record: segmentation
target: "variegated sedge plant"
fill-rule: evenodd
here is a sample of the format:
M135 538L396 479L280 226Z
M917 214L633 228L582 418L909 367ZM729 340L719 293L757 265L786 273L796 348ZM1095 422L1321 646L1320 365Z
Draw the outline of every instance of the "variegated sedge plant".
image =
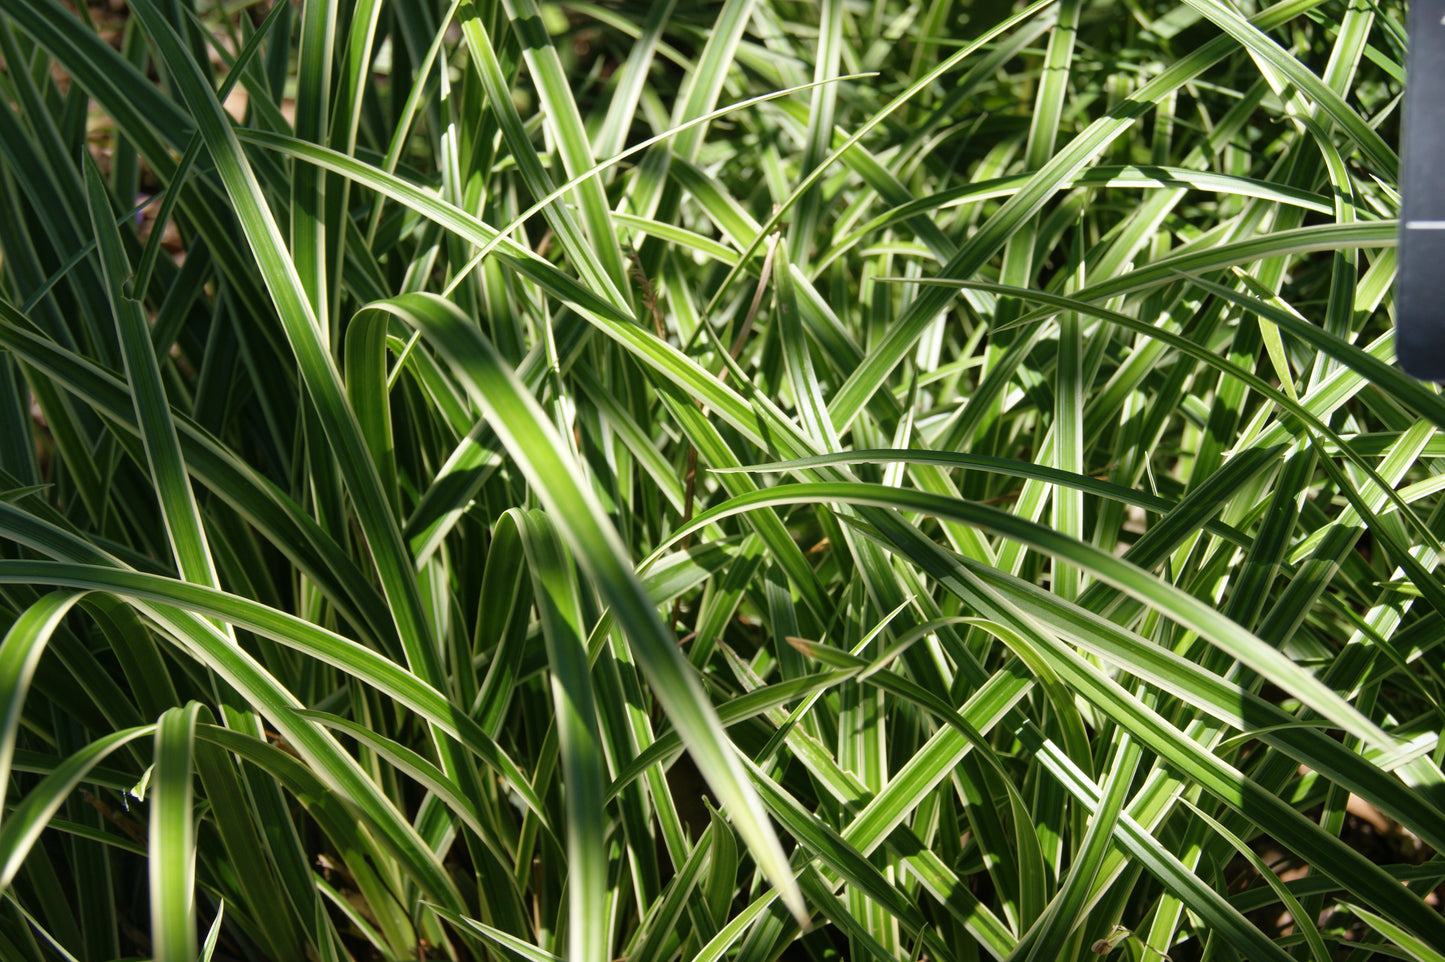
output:
M126 4L0 1L0 867L0 958L7 960L667 960L1442 959L1441 549L1445 402L1395 368L1391 327L1404 7L1370 0L971 3L574 0L131 0Z

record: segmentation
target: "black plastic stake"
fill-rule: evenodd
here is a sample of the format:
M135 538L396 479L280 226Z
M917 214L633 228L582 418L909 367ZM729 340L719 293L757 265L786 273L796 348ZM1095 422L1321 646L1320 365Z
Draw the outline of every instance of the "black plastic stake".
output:
M1397 320L1396 351L1402 367L1416 378L1445 381L1445 0L1413 0L1410 5L1408 56L1402 138L1401 231L1396 297Z

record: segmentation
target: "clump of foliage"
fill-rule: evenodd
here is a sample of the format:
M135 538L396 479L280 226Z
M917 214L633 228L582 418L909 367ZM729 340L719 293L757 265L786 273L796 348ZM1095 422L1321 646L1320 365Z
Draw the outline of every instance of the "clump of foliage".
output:
M0 958L40 960L785 959L1441 959L1445 840L1440 578L1445 401L1395 369L1390 318L1404 37L1400 4L1366 0L1038 2L371 0L142 0L77 8L52 0L0 0L0 751Z

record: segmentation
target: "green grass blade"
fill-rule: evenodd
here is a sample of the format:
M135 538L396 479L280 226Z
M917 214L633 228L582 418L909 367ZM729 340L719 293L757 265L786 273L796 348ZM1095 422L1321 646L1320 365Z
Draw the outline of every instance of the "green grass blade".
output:
M154 769L150 784L149 858L150 876L151 932L157 962L191 962L197 955L197 940L195 913L195 822L192 771L193 742L201 705L194 703L168 710L156 725Z
M393 310L418 328L439 350L476 405L483 410L550 513L569 520L562 532L572 551L609 602L665 710L771 883L777 886L796 917L806 918L799 890L763 810L719 724L715 712L639 584L624 550L591 493L577 484L560 442L536 403L481 336L451 304L433 297L413 296L372 308Z
M67 758L47 774L10 813L0 830L0 891L8 890L28 854L51 818L60 808L77 785L84 781L91 770L118 749L131 742L154 733L156 725L147 725L113 732L99 739Z
M40 659L53 633L81 595L75 592L61 591L47 594L14 620L0 645L0 692L3 696L4 714L0 718L0 818L4 811L4 798L11 781L10 777L26 696Z
M605 962L611 955L607 937L607 823L604 802L606 771L583 630L580 594L573 563L563 545L560 533L545 513L535 512L525 517L519 526L538 605L551 668L551 681L562 757L567 811L568 911L568 958L582 962Z

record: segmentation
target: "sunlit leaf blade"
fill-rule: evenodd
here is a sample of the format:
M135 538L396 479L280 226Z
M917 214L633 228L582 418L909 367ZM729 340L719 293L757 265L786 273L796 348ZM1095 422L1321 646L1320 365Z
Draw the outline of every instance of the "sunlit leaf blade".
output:
M192 775L193 742L201 705L193 703L168 710L156 725L154 772L149 786L150 814L149 828L151 928L157 962L189 962L197 956L197 942L194 876L195 862L195 823Z
M546 642L565 783L567 819L569 958L581 962L605 962L609 955L606 894L608 866L604 796L606 777L602 740L595 709L589 659L583 631L580 591L571 559L563 545L559 531L546 514L538 512L517 519Z
M778 888L795 916L806 919L800 892L763 809L696 678L641 588L623 547L591 493L575 481L575 467L568 464L560 441L535 401L477 331L454 306L438 298L417 294L370 307L395 313L420 330L443 355L475 404L483 411L551 515L568 521L559 531L611 606L664 708L768 878Z
M27 693L40 659L53 632L81 595L71 591L59 591L45 595L13 622L0 645L0 693L3 697L4 713L0 718L0 818L3 818L5 794L9 785L17 738Z
M59 764L16 805L0 829L0 891L9 888L26 857L51 818L78 784L82 782L90 771L112 753L128 743L151 734L156 730L154 724L114 732L90 744Z

